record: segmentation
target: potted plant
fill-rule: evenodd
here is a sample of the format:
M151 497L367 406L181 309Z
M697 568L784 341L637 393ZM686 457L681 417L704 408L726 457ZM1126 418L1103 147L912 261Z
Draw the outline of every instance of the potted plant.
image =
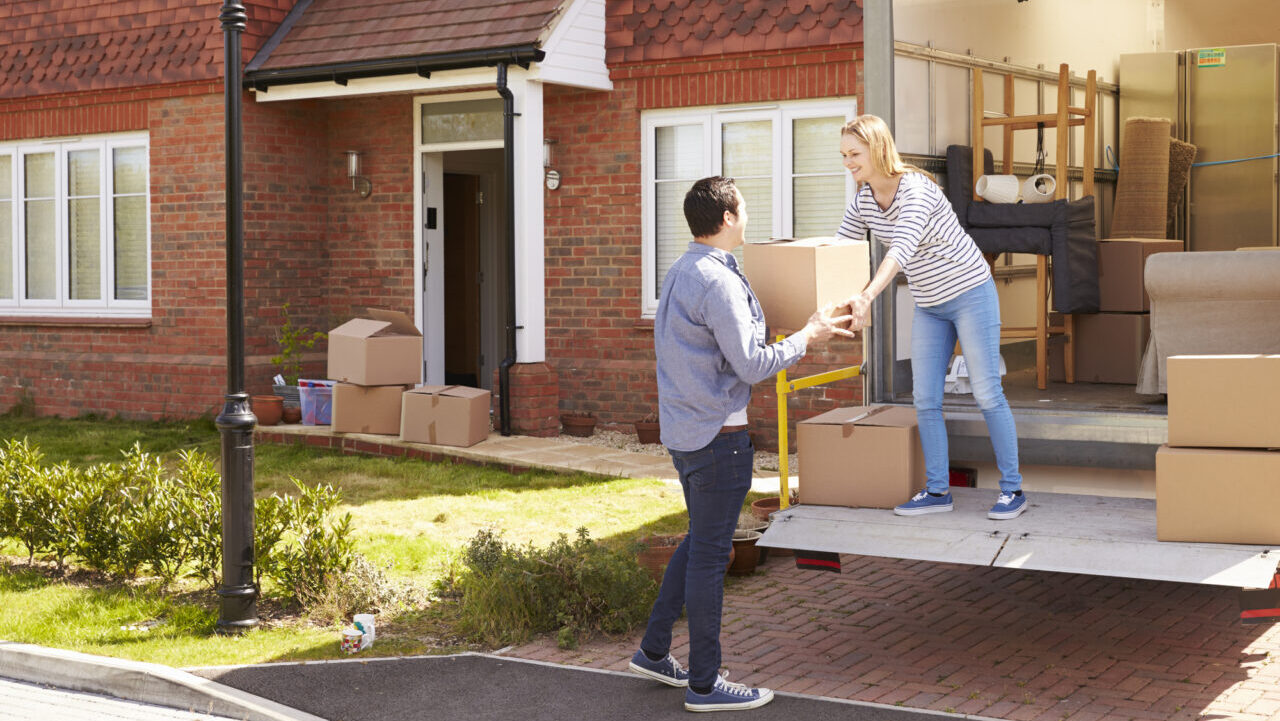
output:
M640 443L645 444L655 444L660 443L660 426L657 414L649 414L634 423L634 427Z
M593 434L596 423L596 417L591 412L567 412L561 414L560 419L563 431L567 435L578 437L589 437Z
M297 383L302 371L302 353L314 347L316 342L327 338L327 333L320 331L313 331L309 328L293 325L289 312L290 303L286 302L282 307L283 323L276 336L281 352L271 358L271 362L280 368L284 383L273 385L273 392L284 399L284 408L300 408L300 396Z

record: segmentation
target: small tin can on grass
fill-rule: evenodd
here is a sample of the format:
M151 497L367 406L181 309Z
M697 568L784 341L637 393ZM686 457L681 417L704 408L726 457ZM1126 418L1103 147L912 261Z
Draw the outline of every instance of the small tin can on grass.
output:
M361 648L362 640L364 635L359 629L349 627L342 631L341 649L343 653L350 654L356 654Z

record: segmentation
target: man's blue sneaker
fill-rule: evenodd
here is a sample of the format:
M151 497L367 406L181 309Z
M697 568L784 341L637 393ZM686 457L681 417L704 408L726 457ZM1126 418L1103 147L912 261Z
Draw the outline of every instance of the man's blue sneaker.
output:
M896 507L893 512L897 515L904 516L920 515L931 513L949 512L953 510L952 496L949 492L940 496L932 496L926 491L922 490L909 501Z
M688 687L688 674L674 658L669 654L659 661L652 661L641 651L636 651L629 665L629 669L636 673L656 680L668 685L678 687Z
M1006 520L1016 518L1026 510L1027 502L1025 493L1018 494L1001 492L996 503L988 513L988 518L996 520Z
M697 693L691 689L686 690L685 710L696 712L742 710L757 708L770 702L773 698L772 690L764 688L749 688L742 684L728 682L722 676L717 676L711 692L705 695Z

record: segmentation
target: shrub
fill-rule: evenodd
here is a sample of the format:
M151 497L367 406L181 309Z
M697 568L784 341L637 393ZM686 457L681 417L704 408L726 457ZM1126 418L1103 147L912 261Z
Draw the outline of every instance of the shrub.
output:
M197 451L182 451L174 469L168 469L159 457L143 452L138 444L124 452L123 462L78 469L66 463L44 467L39 450L25 441L9 440L0 445L0 537L14 537L27 549L29 564L37 554L51 554L61 572L70 558L96 570L131 579L144 570L160 578L165 585L185 574L197 576L214 588L219 584L222 549L220 478L210 458ZM365 582L374 577L363 567L358 576L350 577L353 559L349 514L334 518L341 496L329 486L309 487L292 478L299 491L298 497L269 496L255 502L255 583L272 580L285 594L306 606L344 594L367 606L370 597L342 589L343 582Z
M623 633L645 622L657 590L648 575L638 566L632 553L613 550L590 539L586 528L580 528L574 541L564 534L545 548L507 544L492 530L482 530L470 541L451 577L446 579L437 590L458 600L460 631L496 646L524 641L536 633L556 632L559 646L573 649L583 635L594 632Z
M269 575L305 607L319 600L331 577L349 570L353 554L353 543L350 538L350 513L333 519L333 513L340 501L340 495L328 485L309 487L292 478L301 495L281 500L285 508L282 514L286 526L280 540L269 551L273 556L267 565Z

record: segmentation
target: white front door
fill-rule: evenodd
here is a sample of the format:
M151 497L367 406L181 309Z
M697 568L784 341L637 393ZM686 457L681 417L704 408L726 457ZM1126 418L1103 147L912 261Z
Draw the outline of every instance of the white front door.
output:
M444 332L445 326L444 303L444 232L443 155L438 153L422 153L421 248L423 282L422 313L423 335L424 383L442 385L445 380Z

